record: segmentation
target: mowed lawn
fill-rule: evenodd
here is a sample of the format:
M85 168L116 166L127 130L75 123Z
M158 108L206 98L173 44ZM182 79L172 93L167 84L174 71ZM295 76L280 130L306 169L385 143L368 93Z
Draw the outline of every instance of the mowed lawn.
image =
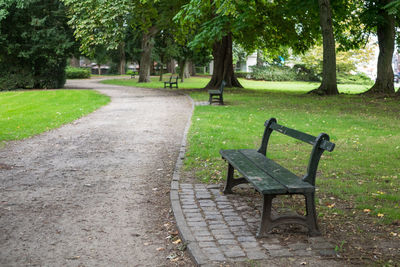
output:
M269 91L275 91L279 92L284 91L296 93L304 93L312 90L318 87L320 83L312 82L272 82L258 81L243 79L238 79L244 88ZM152 76L150 83L138 83L138 79L112 79L103 81L104 84L114 84L128 86L147 88L164 88L164 82L169 80L170 75L165 75L162 81L159 81L159 77ZM206 86L210 79L209 77L197 77L186 78L182 84L178 79L178 85L179 89L200 89ZM341 93L352 94L360 93L366 91L370 86L366 85L348 84L339 84L338 88Z
M110 101L109 97L102 95L94 90L34 90L31 91L0 92L0 141L18 140L26 138L57 127L75 120L93 111L106 104Z
M304 93L317 87L319 83L295 82L269 82L240 80L245 89L226 89L224 94L225 106L196 106L188 138L188 146L185 162L185 169L194 172L198 180L208 183L221 183L226 177L226 164L219 155L219 149L250 148L259 148L265 121L274 116L280 124L314 135L324 132L329 134L336 147L332 153L325 152L321 159L316 182L318 189L317 197L320 216L325 213L338 214L354 209L369 216L378 222L391 223L400 221L400 107L398 99L368 97L355 95L345 95L322 97ZM291 139L275 132L271 137L269 156L301 176L305 174L312 146ZM114 80L107 83L145 87L161 88L162 84L157 81L147 84L137 84L136 80ZM196 77L189 79L178 86L182 88L202 88L209 79ZM369 88L365 85L339 85L339 91L353 94L362 92ZM208 101L208 95L205 90L181 90L188 93L196 101ZM347 207L339 206L338 200L346 202Z

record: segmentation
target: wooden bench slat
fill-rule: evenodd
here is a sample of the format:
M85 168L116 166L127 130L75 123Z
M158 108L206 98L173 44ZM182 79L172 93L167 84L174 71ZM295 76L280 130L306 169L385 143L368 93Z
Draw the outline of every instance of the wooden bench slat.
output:
M281 184L274 179L269 175L262 170L251 161L243 154L236 150L221 150L220 152L221 156L225 159L249 181L260 193L265 194L284 194L288 192L286 187Z
M273 122L270 126L270 128L284 134L294 138L305 142L311 145L314 145L317 139L317 137L298 131L294 129L283 126ZM325 150L332 151L334 150L335 144L328 141L324 140L319 147Z
M238 150L252 161L256 166L260 168L267 173L277 181L286 187L289 193L301 193L314 192L315 187L308 183L303 181L296 175L287 169L270 159L265 157L264 155L260 153L255 150L247 149Z

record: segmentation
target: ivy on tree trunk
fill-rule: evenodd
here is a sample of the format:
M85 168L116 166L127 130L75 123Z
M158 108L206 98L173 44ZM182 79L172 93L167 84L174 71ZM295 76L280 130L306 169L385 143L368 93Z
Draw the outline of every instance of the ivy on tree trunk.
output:
M319 7L320 23L321 28L322 32L323 42L323 68L322 81L320 87L310 92L322 95L334 95L339 94L337 87L336 72L336 64L335 41L333 32L332 19L332 13L330 4L330 0L318 0Z
M206 86L205 89L214 88L218 88L221 84L224 79L226 83L226 87L237 87L242 88L242 86L237 79L234 74L232 55L232 35L228 33L228 35L222 38L222 40L214 43L213 48L214 67L212 77L210 81Z
M392 66L392 59L394 51L395 35L395 19L393 15L389 15L386 9L381 9L377 12L379 12L383 19L381 23L377 25L377 32L379 47L379 51L377 67L377 77L375 83L366 93L369 94L395 94L394 85L394 76ZM385 5L391 2L390 0L382 0L383 4ZM399 91L397 94L400 95Z

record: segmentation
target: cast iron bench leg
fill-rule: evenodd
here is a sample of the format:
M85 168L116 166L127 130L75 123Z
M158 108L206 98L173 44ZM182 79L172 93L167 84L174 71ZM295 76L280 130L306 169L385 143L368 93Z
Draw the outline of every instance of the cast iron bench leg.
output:
M263 202L262 215L260 224L259 229L256 236L258 239L266 235L264 234L270 230L270 226L272 222L271 216L272 202L272 201L275 196L276 195L263 195Z
M226 194L232 194L232 188L237 185L244 183L248 183L248 181L244 178L233 179L234 169L232 165L228 163L228 168L227 179L225 187L223 193Z
M319 231L316 217L315 200L315 194L313 193L306 193L308 194L304 194L306 203L306 217L307 223L309 230L309 235L312 236L317 236L321 235L320 231Z

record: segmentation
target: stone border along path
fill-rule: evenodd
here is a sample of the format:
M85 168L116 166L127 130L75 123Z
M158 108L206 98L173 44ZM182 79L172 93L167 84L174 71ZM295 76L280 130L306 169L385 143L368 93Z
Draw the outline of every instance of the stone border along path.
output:
M317 266L343 266L343 263L332 259L340 256L335 251L335 246L322 237L308 237L282 244L276 234L268 238L256 239L257 228L260 221L260 202L257 210L249 206L240 194L224 195L220 192L221 185L215 185L180 183L180 171L184 159L186 143L186 138L190 125L190 120L185 130L181 147L172 179L170 195L171 203L181 237L193 259L198 266L220 266L225 263L244 265L257 263L270 266L306 265ZM195 105L205 105L209 103L192 101L193 109Z

